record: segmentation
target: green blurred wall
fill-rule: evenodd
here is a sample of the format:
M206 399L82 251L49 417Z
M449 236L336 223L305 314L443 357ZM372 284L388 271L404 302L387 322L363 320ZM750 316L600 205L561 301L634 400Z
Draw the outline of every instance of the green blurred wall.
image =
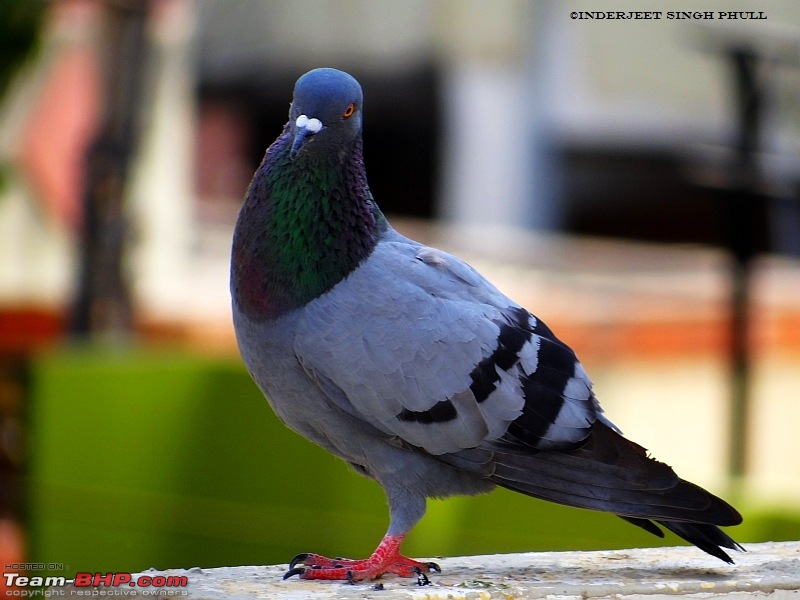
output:
M278 421L239 361L159 351L108 352L68 350L41 357L34 364L29 414L28 499L29 561L66 563L68 570L101 571L223 565L284 563L301 550L355 558L369 554L386 529L388 514L380 487L350 470L345 464L291 432ZM662 541L609 515L556 506L502 490L484 496L430 502L428 514L403 547L410 556L433 556L539 550L616 548L679 543L673 536ZM772 538L791 539L800 536L797 520L787 519L776 536L772 520L767 530ZM764 537L752 528L731 531L740 540L760 541Z

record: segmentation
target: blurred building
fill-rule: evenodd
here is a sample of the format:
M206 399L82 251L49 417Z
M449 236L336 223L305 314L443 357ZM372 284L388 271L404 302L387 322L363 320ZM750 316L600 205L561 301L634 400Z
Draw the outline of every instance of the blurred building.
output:
M572 19L569 13L597 8L587 1L565 10L559 2L504 1L495 3L417 0L401 3L242 0L235 2L173 0L154 4L144 140L129 200L135 232L133 267L142 297L177 294L184 285L175 278L198 249L222 247L216 225L230 222L254 168L285 119L293 81L302 71L327 63L350 71L363 83L366 93L366 150L373 191L386 212L470 223L492 223L651 240L720 243L724 237L724 213L714 188L722 184L736 135L735 91L724 45L739 42L763 58L768 100L762 132L764 178L779 201L761 217L765 249L796 252L796 215L787 199L796 197L800 152L797 47L791 28L800 25L792 0L770 0L763 21L666 19L666 10L692 7L665 4L661 20ZM39 60L20 79L3 107L2 154L13 175L0 210L4 261L0 265L5 297L47 302L67 297L72 279L71 243L79 212L83 152L97 122L100 48L98 2L75 0L55 5ZM636 2L619 2L616 11L637 10ZM711 4L707 11L730 9L729 3Z

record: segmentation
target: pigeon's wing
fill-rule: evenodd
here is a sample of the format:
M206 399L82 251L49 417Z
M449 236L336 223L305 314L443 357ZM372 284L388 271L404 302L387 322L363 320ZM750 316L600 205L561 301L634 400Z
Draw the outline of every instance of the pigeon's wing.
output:
M519 441L535 449L574 449L583 444L601 412L591 390L590 382L573 352L556 338L543 323L502 294L473 269L455 257L395 235L380 244L364 264L324 296L306 306L298 327L294 351L311 378L343 409L383 431L434 455L458 452L494 440Z

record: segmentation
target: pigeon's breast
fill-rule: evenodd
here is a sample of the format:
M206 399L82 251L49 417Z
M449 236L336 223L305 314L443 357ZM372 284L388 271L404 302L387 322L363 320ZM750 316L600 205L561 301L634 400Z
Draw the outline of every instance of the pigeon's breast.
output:
M233 322L238 345L246 367L256 383L265 395L276 413L286 423L293 427L291 413L295 397L313 395L313 391L306 379L292 349L297 318L297 310L275 320L267 321L252 318L247 311L241 311L235 302L233 308Z

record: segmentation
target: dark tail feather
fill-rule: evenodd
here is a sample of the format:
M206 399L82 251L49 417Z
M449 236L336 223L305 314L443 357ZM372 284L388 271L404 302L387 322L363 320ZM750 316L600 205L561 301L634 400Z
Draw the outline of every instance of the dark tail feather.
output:
M659 537L664 536L654 521L706 552L728 563L733 561L722 548L742 550L741 546L716 527L740 524L741 516L732 506L705 490L678 477L670 467L649 457L645 449L626 439L600 422L595 422L585 446L573 451L538 451L528 446L505 441L499 444L449 456L461 466L468 463L491 467L489 478L497 484L532 496L566 505L610 512Z
M658 523L683 539L693 544L707 553L720 559L729 564L735 562L721 548L726 548L739 551L745 551L743 547L714 525L709 524L659 520ZM624 520L649 532L657 537L664 538L664 532L651 520L619 516Z
M702 523L694 523L671 521L657 521L662 525L685 540L693 544L707 553L720 559L729 564L734 562L722 547L738 551L744 551L743 547L714 525Z
M646 519L641 519L618 515L625 521L643 529L648 532L660 538L666 537L662 530L651 521Z

